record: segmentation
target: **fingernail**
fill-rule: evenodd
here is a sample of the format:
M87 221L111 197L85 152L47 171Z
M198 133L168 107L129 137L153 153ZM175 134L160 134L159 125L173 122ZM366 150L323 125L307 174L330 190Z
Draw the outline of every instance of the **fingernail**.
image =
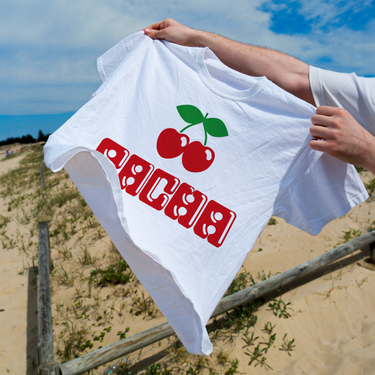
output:
M144 34L151 34L151 30L146 28L144 32L146 33Z

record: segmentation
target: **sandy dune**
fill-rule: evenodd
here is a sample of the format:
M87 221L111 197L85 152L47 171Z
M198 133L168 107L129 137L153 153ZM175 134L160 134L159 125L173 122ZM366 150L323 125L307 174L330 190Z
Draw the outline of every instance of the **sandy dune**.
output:
M209 361L218 373L224 373L225 361L239 359L237 374L307 374L311 375L356 374L375 374L375 271L360 265L360 260L369 255L369 249L365 248L344 260L322 270L285 290L281 300L290 303L287 310L290 315L287 319L276 317L266 302L256 313L258 320L254 328L248 329L247 336L259 337L254 345L247 345L244 340L244 330L230 339L218 340ZM36 374L35 365L37 338L37 305L36 274L32 266L31 254L36 252L37 234L32 228L33 223L22 225L19 210L8 212L9 197L0 198L0 215L12 219L1 229L2 235L0 282L0 323L2 330L0 345L0 374ZM352 209L350 213L328 224L317 237L313 237L287 224L283 220L276 218L276 225L268 225L258 239L240 271L249 273L258 281L262 276L284 271L332 248L339 243L343 243L343 232L366 233L375 218L375 201L370 200ZM62 263L68 272L79 272L66 265L67 252L71 251L73 259L86 246L92 256L103 259L110 243L107 237L97 227L78 239L73 236L63 244L52 246L52 255L55 259L56 271ZM157 315L151 319L132 314L128 310L123 314L113 315L113 330L107 334L101 346L119 339L116 332L130 326L128 336L164 321L163 317ZM55 322L60 322L58 306L76 297L78 289L81 294L87 293L87 282L73 282L74 286L61 285L54 281L60 273L52 277ZM121 302L125 301L128 309L131 299L123 287L111 288L116 298L109 304L108 288L97 289L96 299L90 294L85 301L100 301L108 309L113 305L118 310ZM156 344L130 357L147 365L159 358L162 362L169 340L163 340L162 344ZM251 355L257 344L267 341L270 335L263 329L268 322L274 327L272 333L276 333L274 344L263 355L266 359L263 364L254 361L250 366ZM0 162L0 175L16 167L23 155ZM62 326L56 325L55 347L59 346L58 340L63 341ZM284 343L294 339L291 352L282 350L283 338L286 333ZM93 268L76 265L77 270L81 267L81 281ZM192 358L179 365L185 372ZM374 177L365 171L362 175L365 182ZM27 254L20 244L24 240L28 242ZM74 320L70 314L69 320L79 324L81 320ZM100 367L95 373L101 373L105 367ZM92 326L97 323L91 314ZM13 247L9 246L11 238L15 242ZM137 290L139 295L143 288L138 285ZM131 293L138 293L131 289Z

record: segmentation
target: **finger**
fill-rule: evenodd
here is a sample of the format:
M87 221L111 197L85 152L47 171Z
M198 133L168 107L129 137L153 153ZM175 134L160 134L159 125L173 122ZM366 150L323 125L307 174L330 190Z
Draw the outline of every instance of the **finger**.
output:
M318 139L330 139L331 137L331 132L329 128L321 126L312 126L310 129L310 134L313 138Z
M337 109L338 108L327 106L319 106L316 110L316 114L321 115L327 116L331 116L335 114Z
M314 140L310 140L308 143L309 148L316 151L325 152L330 153L327 151L330 151L328 144L325 140L321 140L313 139Z
M317 115L317 114L312 116L311 121L313 125L320 126L328 127L330 126L332 121L332 117L331 116L321 115Z
M145 36L146 35L152 38L153 39L165 39L167 34L167 33L166 29L159 30L149 29L151 28L148 28L144 29Z

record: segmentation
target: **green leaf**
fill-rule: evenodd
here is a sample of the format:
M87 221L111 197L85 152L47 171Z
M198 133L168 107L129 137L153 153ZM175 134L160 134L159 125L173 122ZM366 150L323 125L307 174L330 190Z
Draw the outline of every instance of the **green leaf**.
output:
M228 132L226 127L223 121L219 119L215 118L207 118L203 120L203 125L206 132L210 135L216 137L223 137L228 136Z
M202 122L203 122L204 117L200 110L196 107L192 105L181 105L176 107L182 119L186 122L190 124L198 124Z

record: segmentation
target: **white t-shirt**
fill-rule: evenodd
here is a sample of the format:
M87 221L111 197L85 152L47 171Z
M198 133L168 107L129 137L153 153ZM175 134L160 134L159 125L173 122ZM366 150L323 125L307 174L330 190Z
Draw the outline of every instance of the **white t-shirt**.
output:
M170 323L189 352L197 354L210 354L212 348L205 326L217 304L235 276L252 246L272 215L283 217L290 223L314 235L329 221L346 213L350 208L366 199L367 194L353 166L308 148L310 120L315 108L284 91L265 78L248 77L223 65L208 48L191 48L149 38L138 32L123 40L98 59L99 72L104 82L90 101L50 137L45 147L45 162L54 171L65 168L107 233Z
M375 135L375 78L363 77L359 77L354 73L349 74L345 73L339 73L321 69L310 66L309 76L311 89L317 106L331 106L345 108L356 120L360 124L369 132Z

